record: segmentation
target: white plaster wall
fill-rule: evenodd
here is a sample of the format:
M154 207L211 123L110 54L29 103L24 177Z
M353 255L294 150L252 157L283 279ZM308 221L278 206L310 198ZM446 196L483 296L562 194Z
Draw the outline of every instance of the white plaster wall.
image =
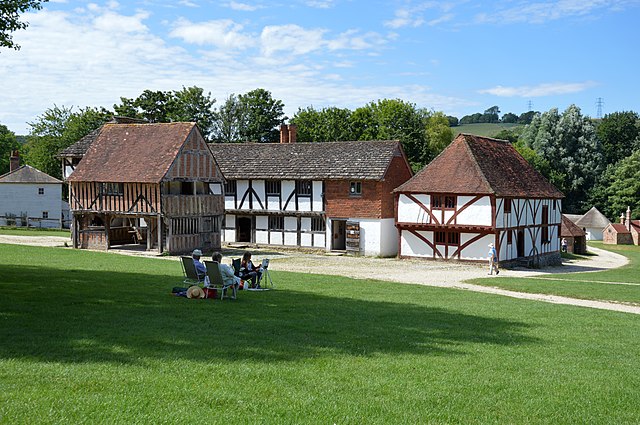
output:
M302 233L301 236L301 242L300 240L301 246L309 247L313 246L312 235L313 234L307 233Z
M263 180L253 180L252 183L252 187L256 195L261 201L264 204L266 196L265 191L265 181ZM254 207L255 209L259 208L259 204L254 200Z
M30 221L29 225L46 227L51 228L59 228L62 214L62 184L38 183L39 184L12 183L4 183L0 185L0 216L5 216L7 213L14 214L19 218L22 213L27 213L28 217L42 218L43 211L48 211L48 219L41 222L35 221ZM39 196L38 192L38 188L44 188L44 194Z
M255 235L255 240L257 244L269 244L268 233L270 233L266 230L256 230Z
M398 201L398 222L405 223L415 223L430 224L430 217L420 206L403 194L400 194ZM428 208L430 208L430 196L425 194L412 195L421 202Z
M281 183L281 194L283 202L283 208L289 198L295 191L295 181L287 180L283 180ZM285 210L288 211L295 211L296 207L295 200L295 194L291 199Z
M492 225L492 214L490 197L486 196L481 198L458 214L456 221L457 224L472 225ZM466 196L458 196L458 208L471 201L474 197Z
M463 249L460 258L462 260L483 260L488 258L489 244L494 242L495 238L494 235L486 235ZM460 244L462 245L471 239L477 236L477 234L471 233L460 233Z
M298 211L311 211L311 198L309 197L299 197L298 200ZM295 203L294 206L295 208Z
M284 230L287 231L297 232L297 219L294 215L294 217L293 217L288 216L284 217Z
M603 240L603 229L597 228L586 228L586 239L588 240L592 240L599 241Z
M425 257L431 258L433 255L433 250L424 242L413 234L405 230L403 230L401 235L400 248L402 256ZM428 240L433 240L433 232L427 231L419 231L418 233Z
M266 216L256 216L255 220L256 229L268 230L268 217Z
M297 246L297 233L291 232L285 232L285 234L284 245L291 246Z
M358 219L350 218L349 221L358 221L360 225L360 245L361 253L368 256L380 256L378 255L392 256L397 254L397 232L395 228L393 219L386 219L382 220L376 219Z
M225 209L227 210L231 209L235 209L234 197L232 196L226 196L225 194L224 201Z
M313 247L322 248L326 248L325 240L326 240L325 234L321 234L315 233L317 234L313 234Z
M238 200L238 208L243 209L249 209L249 197L244 198L244 203L241 204L242 200L245 195L247 191L249 186L248 184L248 180L236 180L237 190L237 194L236 196Z
M278 231L276 232L270 232L270 244L275 245L283 245L283 241L282 232Z
M280 210L280 198L277 196L270 196L266 198L267 206L266 204L266 209L272 211L276 211Z
M236 234L235 229L224 229L222 236L224 242L234 242L236 237L235 234Z
M304 232L310 232L311 230L311 218L309 217L301 217L301 231Z
M312 181L312 190L313 198L312 203L313 203L312 207L313 211L323 211L323 204L322 200L323 196L323 186L322 181Z

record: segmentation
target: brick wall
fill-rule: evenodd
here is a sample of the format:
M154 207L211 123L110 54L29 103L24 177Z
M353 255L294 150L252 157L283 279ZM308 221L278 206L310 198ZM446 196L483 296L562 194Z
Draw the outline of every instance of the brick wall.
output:
M386 175L382 190L386 194L383 198L382 203L382 218L391 218L395 217L395 210L393 190L411 178L412 174L410 167L403 157L398 156L393 158Z

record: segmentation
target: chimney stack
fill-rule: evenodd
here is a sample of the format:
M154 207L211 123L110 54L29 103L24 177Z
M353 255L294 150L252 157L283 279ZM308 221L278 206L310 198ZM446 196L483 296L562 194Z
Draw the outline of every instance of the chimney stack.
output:
M285 124L281 124L280 129L280 143L289 143L289 130L287 125Z
M11 152L10 157L10 172L12 172L20 167L20 160L19 151L15 150Z
M293 124L291 124L287 127L289 127L289 143L294 143L296 142L297 134L297 126Z
M621 213L620 218L620 224L625 225L625 217L624 213Z
M629 231L631 231L631 213L630 206L628 206L628 208L626 212L626 226Z

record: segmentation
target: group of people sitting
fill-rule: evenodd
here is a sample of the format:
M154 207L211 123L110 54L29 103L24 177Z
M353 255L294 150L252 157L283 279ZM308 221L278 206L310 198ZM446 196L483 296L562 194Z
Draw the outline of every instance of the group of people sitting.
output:
M219 268L223 281L226 285L235 286L235 289L249 289L246 287L260 289L260 283L264 270L262 266L256 267L251 260L252 254L249 252L245 252L241 260L239 269L235 270L228 264L222 263L222 255L219 251L212 254L212 261L219 264ZM209 287L209 278L206 274L207 270L205 264L200 261L202 254L201 250L197 249L192 252L193 263L199 275L205 276L205 287Z

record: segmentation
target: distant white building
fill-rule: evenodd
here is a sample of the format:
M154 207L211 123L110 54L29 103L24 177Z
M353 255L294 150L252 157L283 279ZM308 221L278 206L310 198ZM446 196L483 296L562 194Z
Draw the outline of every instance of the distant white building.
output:
M19 166L19 155L16 151L12 153L10 165L10 172L0 176L0 225L5 225L13 223L26 227L27 223L23 222L23 217L27 217L28 226L38 227L57 228L62 227L62 181L55 178L28 165Z
M598 241L603 240L603 231L610 223L609 219L605 216L596 208L592 207L589 211L575 221L576 225L585 231L587 240L594 240Z

